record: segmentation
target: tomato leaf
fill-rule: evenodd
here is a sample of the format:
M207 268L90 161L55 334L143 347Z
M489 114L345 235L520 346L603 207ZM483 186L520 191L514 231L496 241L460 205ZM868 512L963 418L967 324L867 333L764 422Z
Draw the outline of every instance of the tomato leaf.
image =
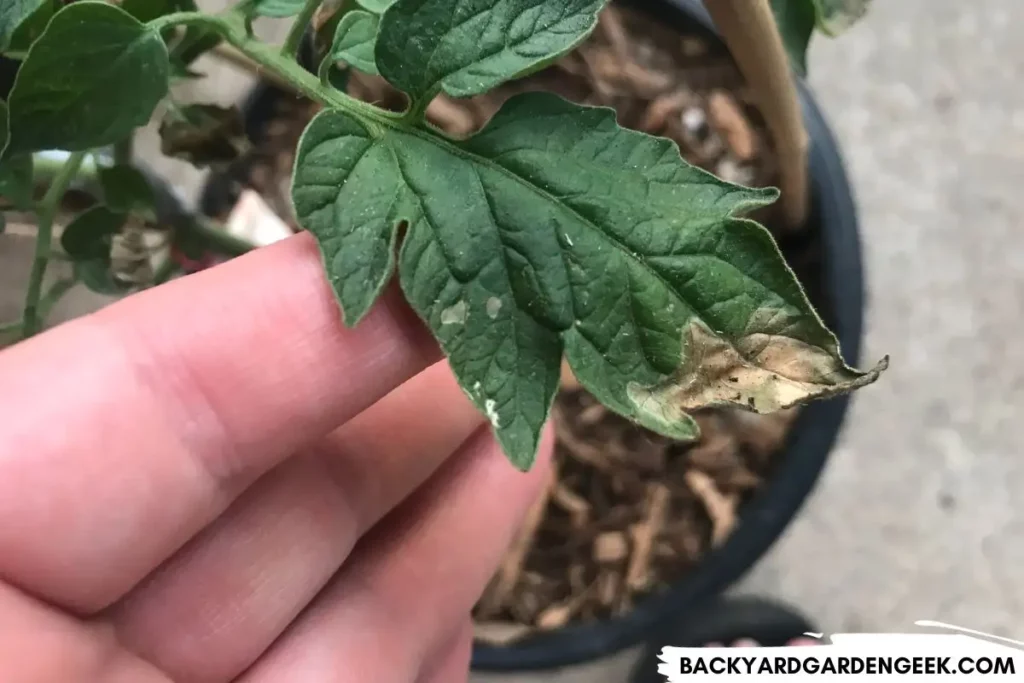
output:
M118 281L113 275L111 269L111 248L113 238L126 222L127 216L103 206L96 206L78 215L64 230L61 236L61 246L73 262L74 271L78 279L91 290L103 294L114 295L126 292L131 288Z
M807 70L806 55L815 28L830 36L835 36L850 27L866 14L870 0L771 0L771 4L782 39L794 68L802 75L806 75Z
M335 62L342 61L365 73L377 75L378 71L375 62L375 48L378 31L379 17L369 12L358 9L345 14L338 24L329 54L321 68L321 78L325 75L324 69L328 68Z
M488 417L511 462L524 469L532 463L541 430L556 391L563 351L579 381L606 406L653 430L677 438L695 438L698 429L688 413L707 405L730 404L764 413L873 382L881 368L863 374L844 365L835 338L821 323L767 231L739 214L774 200L778 192L734 186L684 162L675 143L618 127L613 110L580 107L550 94L528 93L511 98L480 134L460 142L388 118L365 123L337 110L325 110L310 123L299 146L292 192L298 220L317 237L348 325L364 315L394 271L394 246L400 226L407 226L397 265L408 301L434 332L466 394Z
M548 64L569 51L583 40L596 25L598 14L608 0L470 0L454 3L450 0L397 0L382 15L376 48L376 64L382 76L414 99L426 98L440 90L456 97L467 97L485 92L500 84Z
M159 134L161 138L161 150L163 154L185 160L199 168L230 163L252 147L245 133L244 121L237 107L226 108L208 104L193 104L184 106L166 115L159 126Z
M34 14L43 4L45 0L4 0L0 6L0 51L8 48L15 33L21 24Z
M114 212L123 213L141 212L151 214L155 212L156 199L153 189L145 175L133 166L121 164L108 168L99 169L99 179L106 206Z
M11 138L7 153L27 152L56 148L72 151L81 151L112 144L147 122L156 106L168 91L169 67L167 50L159 34L117 7L97 2L77 2L58 12L32 47L20 69L9 99Z
M19 154L0 161L0 196L8 200L18 209L28 211L32 209L33 201L33 160L31 154Z

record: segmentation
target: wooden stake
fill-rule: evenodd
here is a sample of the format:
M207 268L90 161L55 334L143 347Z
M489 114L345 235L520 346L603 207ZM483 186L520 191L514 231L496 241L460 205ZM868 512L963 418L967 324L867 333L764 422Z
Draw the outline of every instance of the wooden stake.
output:
M780 168L781 199L784 216L789 227L796 228L804 225L809 207L807 169L807 153L808 143L794 79L780 34L768 0L706 0L705 5L754 95L774 141Z

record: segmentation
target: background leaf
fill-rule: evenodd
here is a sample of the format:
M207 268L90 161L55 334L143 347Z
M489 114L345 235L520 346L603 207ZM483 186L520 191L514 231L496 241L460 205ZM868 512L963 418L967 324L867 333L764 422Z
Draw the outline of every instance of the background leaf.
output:
M275 18L284 18L297 15L302 9L305 4L305 0L249 0L246 6L250 13L260 16Z
M155 195L151 186L144 174L134 167L124 164L99 169L99 179L106 206L112 211L121 213L146 212L152 214L155 210Z
M816 24L816 13L812 0L771 0L772 9L784 44L792 64L800 75L807 75L806 53Z
M23 210L31 210L33 203L33 160L30 154L21 154L0 161L0 197L4 197L17 208Z
M86 150L114 143L148 121L154 109L168 91L169 66L167 50L160 36L119 8L97 2L77 2L58 12L31 49L19 72L9 99L11 140L8 153L58 148L70 151Z
M43 0L33 12L21 22L11 35L7 49L22 52L27 51L43 32L54 15L61 7L59 0Z
M7 49L15 32L22 23L27 19L43 4L44 0L4 0L0 5L0 50Z
M61 246L72 260L76 277L91 290L103 294L113 295L123 293L130 288L114 279L111 270L111 246L113 238L126 222L127 216L103 206L98 206L90 209L77 216L64 230L61 236Z
M867 13L871 0L813 0L818 15L818 24L822 31L833 36L837 35L849 28Z
M251 147L245 132L243 119L237 107L223 107L206 104L191 104L167 113L159 126L159 134L161 138L161 151L165 155L183 159L198 167L203 167L230 163Z
M385 10L393 4L396 0L356 0L357 4L366 10L378 15L383 14Z
M807 73L806 53L815 28L831 36L835 36L848 28L865 15L871 0L771 0L771 6L788 54L795 70L803 76Z
M0 158L2 158L3 154L7 147L9 139L9 118L7 104L0 99Z
M458 144L425 131L375 125L371 129L339 111L324 111L308 126L299 147L292 192L298 218L319 240L329 274L350 323L368 308L392 272L391 248L399 225L408 224L399 259L400 278L408 300L436 335L463 389L489 418L506 453L518 467L529 467L556 389L562 348L579 381L605 405L647 427L672 437L694 438L698 431L688 412L723 402L766 412L862 385L878 375L853 371L843 363L834 337L821 323L766 230L736 215L774 200L777 192L734 186L683 162L674 143L618 127L613 110L579 107L550 94L530 93L512 97L480 134Z
M362 72L374 75L378 74L374 53L378 30L379 20L377 16L367 11L355 10L346 13L338 25L328 59L332 62L343 61Z
M499 84L547 64L579 44L596 25L597 15L608 0L466 0L454 3L450 0L397 0L382 16L376 50L376 64L381 73L391 84L415 98L421 98L440 88L452 96L465 97L486 92Z

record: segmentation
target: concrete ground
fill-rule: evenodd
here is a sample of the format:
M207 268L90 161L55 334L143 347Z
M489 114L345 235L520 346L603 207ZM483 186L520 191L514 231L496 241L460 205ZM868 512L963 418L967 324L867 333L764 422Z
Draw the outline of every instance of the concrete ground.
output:
M916 619L934 619L1011 637L1024 637L1024 504L1024 452L1020 413L1024 402L1024 323L1024 85L1014 81L1024 72L1024 47L1016 29L1024 24L1024 4L1018 0L902 0L874 3L869 19L838 40L818 39L810 57L812 83L843 144L860 202L871 300L864 364L890 353L891 368L881 381L858 396L840 445L813 498L788 533L737 590L776 596L798 604L828 632L910 629ZM473 681L620 683L631 666L633 652L565 672L516 677L475 676ZM197 96L228 100L242 93L245 84L232 75L201 82ZM0 314L11 311L11 279L21 279L7 264L0 268ZM0 261L10 263L20 249L8 237L0 238ZM169 169L189 192L197 180L173 163Z

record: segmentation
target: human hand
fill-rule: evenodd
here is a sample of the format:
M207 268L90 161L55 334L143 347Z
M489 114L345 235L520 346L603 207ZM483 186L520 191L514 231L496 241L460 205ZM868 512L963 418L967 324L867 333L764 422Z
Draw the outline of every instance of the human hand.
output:
M57 681L61 683L182 681L444 683L465 679L471 638L469 611L497 564L518 523L547 476L552 439L546 438L536 467L526 475L513 470L458 387L431 339L397 296L387 296L356 329L344 328L310 236L299 235L221 266L143 293L0 353L0 679L7 683Z

